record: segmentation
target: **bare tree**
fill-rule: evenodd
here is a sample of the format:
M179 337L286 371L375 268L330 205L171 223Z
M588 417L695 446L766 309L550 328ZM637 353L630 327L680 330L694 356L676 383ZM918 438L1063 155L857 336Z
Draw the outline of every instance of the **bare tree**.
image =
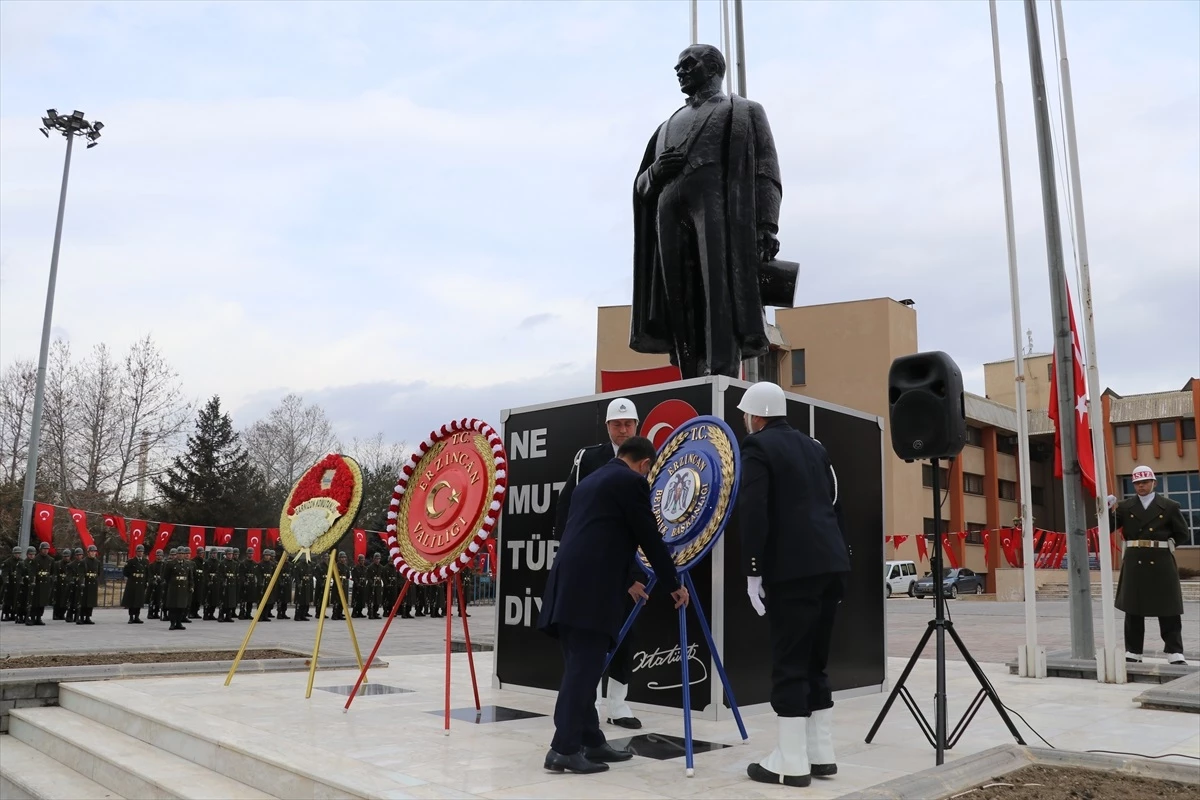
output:
M30 360L18 360L9 366L0 377L0 470L0 483L15 483L23 475L28 453L29 436L37 374L35 364Z
M324 454L341 447L323 408L315 404L305 406L301 396L289 393L265 418L254 423L244 432L244 439L252 464L265 479L269 488L290 487L308 467Z
M386 513L400 471L407 459L409 451L405 443L386 443L381 432L367 439L354 438L347 453L357 461L362 471L364 486L362 502L353 526L382 531L386 525Z
M98 343L87 358L74 369L75 404L71 430L68 436L68 455L73 488L81 489L91 498L105 493L117 471L123 423L120 405L121 376L118 365L112 358L106 345Z
M118 445L117 466L112 502L118 503L125 488L140 479L139 470L134 468L135 461L145 457L148 464L162 463L164 459L154 459L155 455L167 450L183 432L192 414L192 406L184 397L177 373L164 359L149 335L131 347L125 358L119 391L122 428ZM149 469L147 479L157 476L162 469Z
M39 477L44 473L56 484L54 496L66 505L75 505L69 471L71 462L73 427L77 412L78 402L76 397L75 372L72 366L70 344L62 339L56 339L51 346L47 366L41 435L42 443L39 456L45 462L45 471L39 470Z
M388 471L393 472L393 477L397 477L400 469L409 452L406 443L385 443L383 432L378 432L373 436L365 439L353 438L345 454L354 458L364 472L380 473Z

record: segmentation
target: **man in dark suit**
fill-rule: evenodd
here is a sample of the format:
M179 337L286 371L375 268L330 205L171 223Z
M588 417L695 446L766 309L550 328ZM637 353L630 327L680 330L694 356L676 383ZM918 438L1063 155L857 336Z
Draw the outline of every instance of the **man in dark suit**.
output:
M560 538L565 528L575 487L583 480L613 459L621 445L636 434L639 418L635 404L627 398L616 398L609 403L606 415L606 425L609 441L581 449L575 456L572 469L559 496L556 508L555 537ZM637 730L642 726L626 702L633 657L633 639L631 630L614 655L608 671L607 698L605 703L603 675L596 688L596 707L601 719L618 726ZM644 589L641 570L631 563L629 579L630 594L626 601L625 616L632 610L636 593Z
M643 437L631 437L618 448L617 456L578 484L545 591L538 627L560 641L564 657L564 672L554 714L556 731L543 766L554 772L592 773L609 769L606 762L627 761L633 754L610 747L601 731L591 692L601 676L605 655L615 642L624 619L624 596L633 590L628 583L629 570L639 546L646 555L661 584L670 592L677 608L688 605L688 593L680 584L672 558L661 538L651 508L648 475L656 454L652 443Z
M772 648L772 707L778 717L779 745L764 761L748 765L747 773L754 781L809 786L811 775L830 776L837 773L832 744L832 696L826 669L836 609L842 598L844 574L851 570L837 499L836 476L823 445L787 424L784 391L774 383L762 382L749 387L740 404L748 434L741 446L742 473L738 504L743 564L750 601L760 615L767 614Z
M1178 503L1155 492L1156 478L1150 467L1138 465L1131 475L1136 495L1117 504L1113 511L1112 529L1121 528L1126 547L1115 603L1115 607L1125 612L1124 631L1127 662L1142 662L1146 616L1157 617L1167 659L1171 664L1186 664L1182 641L1182 622L1183 604L1178 569L1173 552L1175 545L1189 543L1190 532Z

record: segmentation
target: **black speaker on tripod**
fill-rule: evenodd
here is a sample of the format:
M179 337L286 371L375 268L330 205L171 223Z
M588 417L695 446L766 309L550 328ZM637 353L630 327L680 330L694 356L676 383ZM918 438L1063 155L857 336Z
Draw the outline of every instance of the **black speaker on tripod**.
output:
M961 371L949 355L939 350L896 358L890 368L888 378L890 425L892 444L896 454L907 461L937 458L950 458L959 454L965 445L966 433L965 402Z
M934 616L864 741L871 743L896 699L902 699L935 751L936 765L944 764L944 752L956 744L983 703L989 700L1018 744L1025 744L993 687L945 614L945 591L943 587L941 503L942 496L940 459L956 457L964 448L966 433L965 402L961 373L954 361L945 352L935 351L897 358L891 365L888 377L890 424L894 453L908 462L929 459L932 467L933 535L930 545L930 566L933 579ZM948 633L980 685L980 689L953 730L948 731L945 638ZM906 685L912 671L932 636L935 643L935 710L933 724L929 722Z

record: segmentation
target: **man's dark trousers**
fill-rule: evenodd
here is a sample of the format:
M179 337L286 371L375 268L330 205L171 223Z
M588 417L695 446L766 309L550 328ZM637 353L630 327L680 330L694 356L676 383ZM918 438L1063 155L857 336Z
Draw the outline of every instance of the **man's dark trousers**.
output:
M632 628L617 648L609 665L607 677L627 686L629 685L633 659L633 633ZM626 617L632 612L636 604L627 594L625 605Z
M1160 633L1164 643L1164 652L1182 654L1183 650L1182 635L1182 620L1180 615L1158 617ZM1126 613L1124 623L1124 634L1126 650L1131 653L1142 655L1143 651L1145 632L1145 617Z
M830 684L825 671L829 656L835 613L844 591L843 573L821 575L773 584L767 587L765 600L773 657L771 706L779 717L802 717L833 706Z
M595 688L599 682L611 640L607 633L562 625L558 625L558 635L564 658L564 670L554 714L556 731L551 744L552 750L563 755L572 755L583 747L596 747L603 745L606 740L599 726L599 720L595 704Z

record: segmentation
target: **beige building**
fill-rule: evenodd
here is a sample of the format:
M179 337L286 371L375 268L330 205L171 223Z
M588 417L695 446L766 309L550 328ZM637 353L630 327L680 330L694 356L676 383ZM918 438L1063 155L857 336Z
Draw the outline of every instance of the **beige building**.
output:
M916 311L911 305L886 298L778 310L770 334L773 349L760 363L761 376L779 383L786 390L878 415L888 422L886 374L894 358L918 352ZM941 512L944 532L967 531L966 539L951 538L958 563L985 575L1001 559L999 536L990 536L985 554L983 531L1011 525L1020 514L1013 360L984 364L986 397L966 394L967 446L943 471L942 487L949 487ZM1147 464L1163 477L1158 489L1181 503L1192 529L1193 542L1200 545L1200 457L1197 453L1194 410L1200 403L1200 379L1192 379L1181 391L1124 397L1106 390L1102 402L1108 446L1110 491L1120 497L1133 492L1127 478L1136 464ZM1053 426L1046 413L1053 368L1050 354L1027 355L1025 363L1031 451L1031 501L1035 527L1063 531L1062 485L1053 478ZM888 544L888 558L918 560L915 534L932 532L932 474L930 465L907 464L892 454L888 444L885 462L885 533L910 536L898 550ZM611 306L598 309L596 390L601 392L604 373L669 367L669 357L638 354L628 349L630 306Z

